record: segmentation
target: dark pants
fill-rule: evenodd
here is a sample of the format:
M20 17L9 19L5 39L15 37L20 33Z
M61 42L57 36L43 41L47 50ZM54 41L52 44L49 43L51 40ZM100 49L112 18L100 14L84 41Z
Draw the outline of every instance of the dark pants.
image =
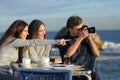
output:
M0 80L19 80L19 79L12 76L5 74L1 74L0 72Z
M71 80L88 80L86 76L73 76L73 79ZM91 74L92 80L100 80L100 79L97 73L96 72L92 72Z

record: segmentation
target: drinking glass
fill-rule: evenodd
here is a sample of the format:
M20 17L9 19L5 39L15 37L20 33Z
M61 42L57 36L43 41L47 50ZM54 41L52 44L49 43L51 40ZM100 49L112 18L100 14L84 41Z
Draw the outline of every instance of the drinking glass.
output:
M69 57L66 55L64 55L64 64L70 65L71 64L70 57Z
M56 59L54 59L58 56L60 56L59 49L54 47L51 48L50 58L50 62L55 63Z

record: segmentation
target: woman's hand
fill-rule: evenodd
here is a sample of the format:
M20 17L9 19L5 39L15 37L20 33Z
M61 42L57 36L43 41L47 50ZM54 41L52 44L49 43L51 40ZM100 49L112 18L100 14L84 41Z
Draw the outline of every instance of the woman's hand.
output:
M70 39L61 39L57 42L59 42L59 44L63 46L66 45L66 41L70 41Z

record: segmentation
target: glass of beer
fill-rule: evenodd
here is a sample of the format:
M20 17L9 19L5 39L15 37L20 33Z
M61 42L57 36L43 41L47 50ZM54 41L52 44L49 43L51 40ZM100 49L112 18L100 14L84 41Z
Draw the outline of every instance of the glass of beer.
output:
M65 55L64 56L64 64L69 64L67 65L71 64L70 57L69 57Z

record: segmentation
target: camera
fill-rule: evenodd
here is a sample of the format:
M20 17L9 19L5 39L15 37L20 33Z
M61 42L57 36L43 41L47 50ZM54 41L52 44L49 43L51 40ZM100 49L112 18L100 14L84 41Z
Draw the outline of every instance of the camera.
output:
M95 31L95 27L89 27L89 29L87 25L83 25L82 28L78 29L82 31L83 29L87 27L88 32L91 33L95 33L96 29Z
M95 27L89 27L91 28L87 28L89 33L95 33Z

